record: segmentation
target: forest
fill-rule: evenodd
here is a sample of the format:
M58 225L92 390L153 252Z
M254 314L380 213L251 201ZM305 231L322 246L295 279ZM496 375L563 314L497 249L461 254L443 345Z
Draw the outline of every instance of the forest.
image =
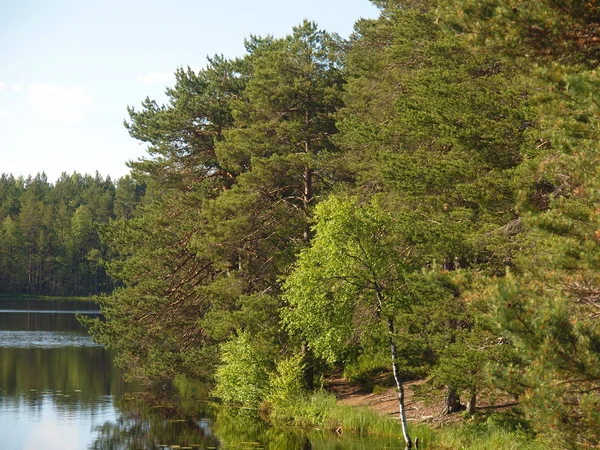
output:
M11 294L75 296L86 296L109 292L113 289L114 283L107 275L101 262L109 257L109 246L100 241L100 229L111 220L130 218L144 196L145 186L126 176L114 182L108 177L64 173L55 183L49 182L45 173L26 178L5 174L0 175L0 294Z
M181 376L215 382L213 394L224 402L267 413L273 419L293 423L332 372L360 380L388 370L398 391L398 412L407 448L413 447L404 407L404 382L417 378L426 380L424 392L444 392L446 414L474 415L481 395L513 398L519 427L550 448L598 448L600 444L600 238L598 120L600 110L596 94L600 84L600 3L580 0L371 0L381 11L377 20L358 20L348 41L305 20L285 37L251 36L245 41L246 55L240 58L210 57L201 71L179 68L164 105L147 97L139 107L129 107L125 125L133 138L147 145L147 155L129 163L131 175L116 182L74 174L49 185L43 176L25 180L5 175L0 182L0 286L3 291L95 295L106 320L84 320L95 340L113 351L129 379L162 384Z

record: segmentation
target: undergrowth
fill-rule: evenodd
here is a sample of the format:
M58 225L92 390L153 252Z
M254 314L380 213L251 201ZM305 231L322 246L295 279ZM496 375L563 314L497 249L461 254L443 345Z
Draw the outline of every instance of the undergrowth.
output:
M434 429L426 424L408 424L412 439L418 438L418 449L447 450L545 450L552 448L536 440L535 436L515 413L508 412L470 418L461 423L446 426L439 429ZM373 411L363 407L339 405L334 395L323 391L319 391L312 394L297 398L293 408L289 408L289 414L283 414L280 410L275 416L271 416L273 422L279 424L284 423L305 428L317 428L339 434L349 433L361 435L380 436L402 436L400 422L394 418L382 416Z

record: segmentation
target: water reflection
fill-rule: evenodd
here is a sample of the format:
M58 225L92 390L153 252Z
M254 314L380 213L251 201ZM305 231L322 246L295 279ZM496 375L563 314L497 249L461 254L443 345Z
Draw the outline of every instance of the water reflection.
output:
M85 449L90 443L90 431L94 423L101 423L115 418L115 412L109 399L102 399L98 402L84 406L75 399L66 403L64 397L57 401L56 394L52 392L37 393L34 392L13 397L0 396L0 427L2 435L2 448L13 449L32 449L42 448L46 450L64 450L69 449L78 450Z
M62 298L58 297L50 299L44 300L11 297L9 298L0 298L0 310L13 310L23 312L35 310L72 312L79 311L97 312L98 308L96 304L92 301L80 300L75 300L68 298Z
M55 301L45 301L0 299L0 330L7 331L44 331L78 333L83 336L87 336L83 328L76 318L76 313L87 315L98 315L97 307L93 302Z
M139 392L139 387L124 384L120 371L113 367L111 355L91 341L75 318L75 311L97 314L92 303L60 302L7 301L3 299L0 303L0 447L15 450L42 448L46 450L124 450L192 448L197 449L250 449L305 450L310 449L363 450L379 448L404 448L400 439L379 440L337 435L326 431L275 427L225 408L218 408L207 402L208 386L181 380L155 390Z
M114 395L122 395L125 390L119 371L112 367L110 355L101 347L94 343L76 320L75 311L97 314L91 302L30 301L1 299L0 304L0 435L2 439L1 448L14 449L85 449L93 442L94 436L93 428L107 421L116 420L118 416L112 401Z
M96 428L98 435L90 448L95 450L108 449L122 450L183 448L206 449L223 448L212 430L213 416L210 405L204 400L207 394L205 386L194 384L192 391L187 388L185 396L181 395L182 390L178 387L193 385L181 380L172 385L163 387L157 390L126 396L115 404L120 414L117 420L107 422Z
M80 334L59 332L43 331L5 331L0 331L0 348L49 348L72 347L102 347L95 343L87 336Z
M188 387L194 383L180 381L169 389L153 395L147 394L136 395L123 402L118 402L117 407L120 414L116 421L108 421L97 429L98 435L91 448L96 450L105 449L125 450L190 448L197 449L221 449L332 450L405 449L402 437L388 438L362 437L348 434L341 436L326 430L271 426L264 422L235 410L221 407L203 401L207 393L200 388L190 395ZM187 392L183 397L180 392Z

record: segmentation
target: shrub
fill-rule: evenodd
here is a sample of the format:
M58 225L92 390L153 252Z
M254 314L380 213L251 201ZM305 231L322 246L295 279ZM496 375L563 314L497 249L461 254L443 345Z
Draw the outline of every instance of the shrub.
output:
M217 369L215 376L216 386L212 394L226 403L233 403L252 410L256 410L267 395L269 387L268 361L252 346L249 335L244 332L235 339L221 345L221 364Z
M276 420L283 421L287 421L293 419L299 412L300 405L304 403L307 396L302 377L304 367L302 354L298 354L289 358L279 362L275 373L271 374L270 381L270 392L267 397L267 401L271 408L271 417Z

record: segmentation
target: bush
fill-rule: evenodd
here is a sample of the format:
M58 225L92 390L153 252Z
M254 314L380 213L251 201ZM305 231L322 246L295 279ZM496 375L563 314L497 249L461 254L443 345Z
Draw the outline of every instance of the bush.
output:
M271 375L270 380L270 392L267 397L267 401L271 409L271 417L276 420L283 421L288 421L293 419L299 412L298 407L304 403L307 396L302 377L304 368L303 357L300 353L287 359L280 361L277 365L276 372Z
M269 384L268 361L252 346L248 334L242 333L239 337L221 345L221 364L217 369L215 376L216 386L212 394L226 403L232 403L249 409L258 411L258 407L269 391Z

